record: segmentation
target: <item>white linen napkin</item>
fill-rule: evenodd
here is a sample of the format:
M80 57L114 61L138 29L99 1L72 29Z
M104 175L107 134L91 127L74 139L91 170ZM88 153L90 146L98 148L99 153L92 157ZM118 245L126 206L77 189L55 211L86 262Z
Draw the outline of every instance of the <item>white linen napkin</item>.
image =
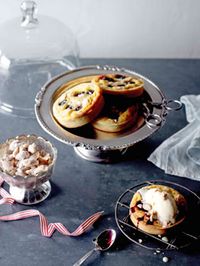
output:
M186 127L176 133L166 140L149 156L148 160L155 164L158 167L164 170L165 173L184 177L200 181L200 95L186 95L181 97L181 102L185 104L186 114L186 118L189 123Z

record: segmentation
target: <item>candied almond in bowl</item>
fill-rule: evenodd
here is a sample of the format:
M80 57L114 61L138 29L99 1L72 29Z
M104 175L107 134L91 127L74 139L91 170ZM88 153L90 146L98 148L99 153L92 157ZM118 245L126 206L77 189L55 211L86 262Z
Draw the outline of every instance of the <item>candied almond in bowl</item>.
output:
M20 202L26 204L31 204L36 203L41 201L49 195L51 189L50 185L49 180L52 174L55 163L57 156L57 151L55 147L48 141L41 137L33 135L22 135L14 138L9 139L4 143L0 145L0 171L1 175L4 179L10 186L10 192L15 199Z

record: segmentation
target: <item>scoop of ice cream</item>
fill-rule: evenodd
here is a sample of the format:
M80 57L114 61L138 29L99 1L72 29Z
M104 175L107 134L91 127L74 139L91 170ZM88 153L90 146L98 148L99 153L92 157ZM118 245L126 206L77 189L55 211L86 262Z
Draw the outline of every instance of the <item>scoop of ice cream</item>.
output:
M151 220L156 219L158 219L162 226L162 227L166 227L169 223L173 224L175 223L178 210L176 203L173 197L168 192L159 190L160 189L154 188L142 188L137 192L139 192L142 198L143 209L144 208L147 210ZM144 207L147 206L147 208Z

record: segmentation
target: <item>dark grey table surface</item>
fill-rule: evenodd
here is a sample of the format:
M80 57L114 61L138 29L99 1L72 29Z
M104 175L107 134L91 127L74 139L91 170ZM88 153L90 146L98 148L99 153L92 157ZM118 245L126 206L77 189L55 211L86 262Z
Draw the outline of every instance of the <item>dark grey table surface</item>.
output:
M39 210L48 217L49 222L62 222L71 232L86 218L95 212L103 210L105 215L94 226L90 231L79 237L65 237L57 232L50 238L41 237L39 227L39 222L37 217L19 221L7 222L0 222L0 265L7 266L17 265L21 266L48 265L71 265L93 247L92 240L97 234L106 228L113 228L117 230L117 239L113 248L103 254L94 254L85 265L163 265L162 257L165 255L170 257L169 265L200 265L200 249L198 245L191 248L177 251L170 251L156 255L151 251L132 243L123 236L117 227L114 216L115 203L119 196L128 188L143 180L156 179L169 180L186 186L200 195L200 183L185 178L168 175L148 161L147 158L156 147L163 141L186 125L184 108L177 112L169 113L166 124L153 135L140 143L135 147L130 149L120 162L111 164L102 164L92 163L78 157L71 146L64 145L45 133L35 119L23 119L0 114L0 138L1 142L9 137L21 134L28 134L32 133L44 136L54 143L58 150L58 159L52 181L52 193L45 201L32 207ZM148 77L155 82L169 99L179 99L181 95L190 94L200 94L200 60L166 60L98 59L82 60L82 65L101 64L111 64L132 69ZM0 214L10 213L29 208L21 205L17 204L11 207L7 206L0 206Z

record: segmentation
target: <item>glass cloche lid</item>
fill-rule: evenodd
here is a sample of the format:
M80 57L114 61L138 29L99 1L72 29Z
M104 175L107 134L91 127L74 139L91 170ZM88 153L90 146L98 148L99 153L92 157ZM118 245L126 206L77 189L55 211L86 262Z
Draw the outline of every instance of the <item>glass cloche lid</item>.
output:
M34 101L36 93L43 85L46 82L54 76L63 72L74 68L79 65L78 47L76 39L70 30L61 22L54 18L42 15L36 16L36 3L32 1L25 1L21 4L22 18L18 17L5 22L0 27L0 112L18 116L27 117L34 116Z

